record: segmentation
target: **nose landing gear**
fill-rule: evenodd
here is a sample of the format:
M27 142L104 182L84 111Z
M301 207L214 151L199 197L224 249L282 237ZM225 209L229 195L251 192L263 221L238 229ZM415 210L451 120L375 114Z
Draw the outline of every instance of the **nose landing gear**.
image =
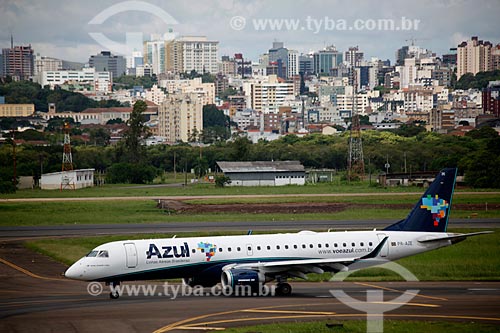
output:
M110 288L110 293L109 295L111 299L118 299L120 295L119 292L118 288L115 288L120 285L120 282L118 281L114 282L110 282L109 284Z

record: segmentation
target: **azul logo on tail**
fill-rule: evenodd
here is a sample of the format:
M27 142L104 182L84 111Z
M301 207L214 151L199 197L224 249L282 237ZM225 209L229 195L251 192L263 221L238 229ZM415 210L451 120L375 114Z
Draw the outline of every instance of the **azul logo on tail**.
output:
M430 195L426 195L428 196L422 198L422 204L419 208L426 209L431 212L435 228L439 225L440 220L446 216L446 212L449 207L449 203L445 200L438 197L436 194L434 198Z

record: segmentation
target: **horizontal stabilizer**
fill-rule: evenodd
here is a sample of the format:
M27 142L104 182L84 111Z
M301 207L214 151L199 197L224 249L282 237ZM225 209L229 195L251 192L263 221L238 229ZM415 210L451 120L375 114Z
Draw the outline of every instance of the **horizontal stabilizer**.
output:
M420 243L428 243L441 241L445 240L449 240L453 242L453 243L461 241L470 236L474 236L478 235L485 234L493 233L493 231L482 231L484 232L479 232L463 234L456 234L451 236L434 238L419 240Z

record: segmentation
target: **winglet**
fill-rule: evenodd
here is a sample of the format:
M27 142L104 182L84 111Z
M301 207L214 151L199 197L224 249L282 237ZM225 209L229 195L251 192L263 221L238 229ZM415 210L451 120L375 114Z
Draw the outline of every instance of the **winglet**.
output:
M387 236L382 239L382 240L373 251L366 255L360 258L361 259L369 259L374 258L378 256L381 250L385 244L389 236Z

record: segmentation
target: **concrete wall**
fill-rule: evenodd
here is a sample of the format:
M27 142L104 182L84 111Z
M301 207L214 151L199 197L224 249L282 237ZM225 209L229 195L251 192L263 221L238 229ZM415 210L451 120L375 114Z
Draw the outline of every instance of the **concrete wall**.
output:
M232 180L229 186L273 186L296 185L305 185L305 173L297 172L285 172L273 173L269 173L226 173L224 174Z

